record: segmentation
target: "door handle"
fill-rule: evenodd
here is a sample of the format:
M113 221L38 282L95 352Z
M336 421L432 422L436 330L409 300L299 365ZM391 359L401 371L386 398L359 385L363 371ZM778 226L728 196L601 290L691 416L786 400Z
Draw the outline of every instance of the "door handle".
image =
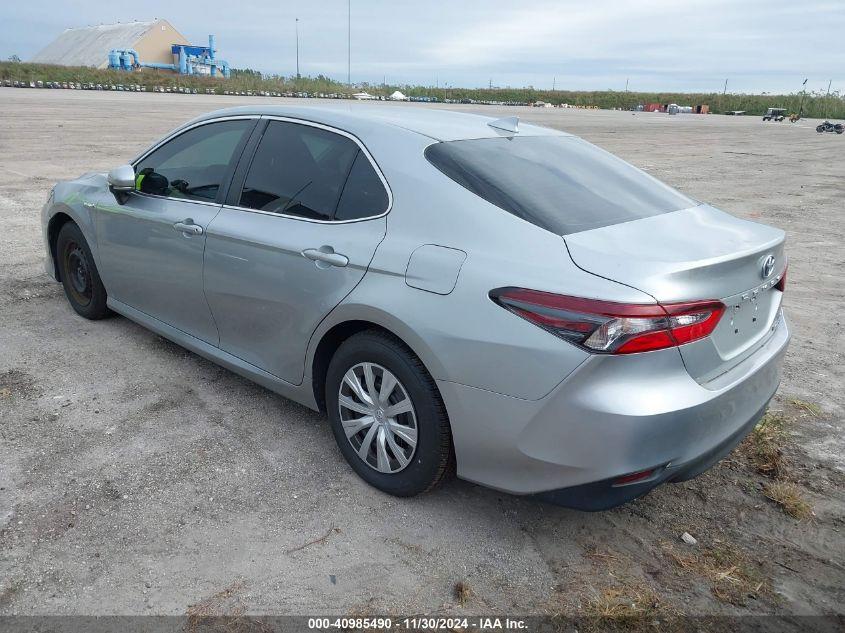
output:
M335 252L331 246L325 245L317 249L311 248L301 251L301 254L308 259L314 261L318 268L326 268L330 266L343 267L348 265L350 259L344 255Z
M177 222L173 225L174 229L185 234L200 235L203 233L203 229L200 225L194 224L192 220L189 218L181 222Z

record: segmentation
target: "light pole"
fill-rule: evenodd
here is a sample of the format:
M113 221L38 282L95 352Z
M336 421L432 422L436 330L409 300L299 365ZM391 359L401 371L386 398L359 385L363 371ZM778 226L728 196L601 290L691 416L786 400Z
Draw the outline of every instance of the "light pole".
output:
M803 105L804 99L806 92L806 85L808 81L806 77L802 84L802 88L801 97L799 108L799 114L798 112L799 118L803 116Z
M831 79L828 86L825 99L825 116L827 119L828 113L828 107L830 92L831 87L832 83L832 79Z
M351 87L351 0L348 0L348 62L347 85Z
M300 77L299 54L299 45L298 24L299 20L296 17L296 76L298 80Z

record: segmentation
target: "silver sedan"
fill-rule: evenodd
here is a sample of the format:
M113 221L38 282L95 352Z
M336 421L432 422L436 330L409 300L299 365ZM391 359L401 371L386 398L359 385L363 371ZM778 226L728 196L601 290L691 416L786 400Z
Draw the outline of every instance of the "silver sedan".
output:
M57 184L42 212L47 272L64 285L68 302L81 316L96 320L115 312L290 399L327 414L341 454L365 481L388 493L407 497L427 490L451 474L502 490L584 509L608 508L644 494L660 483L692 478L723 457L752 429L776 391L789 332L781 307L787 267L782 230L739 219L684 195L574 135L503 119L415 108L326 108L241 107L211 113L187 123L122 167Z

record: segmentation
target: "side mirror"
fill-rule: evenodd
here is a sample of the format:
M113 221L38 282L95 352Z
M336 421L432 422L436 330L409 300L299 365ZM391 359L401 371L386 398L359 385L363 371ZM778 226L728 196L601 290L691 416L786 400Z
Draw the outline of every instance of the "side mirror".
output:
M110 171L107 178L110 190L120 204L124 203L128 192L134 191L135 187L135 173L132 165L123 165Z
M114 191L126 192L135 190L135 173L132 165L123 165L111 170L108 174L108 181L110 188Z

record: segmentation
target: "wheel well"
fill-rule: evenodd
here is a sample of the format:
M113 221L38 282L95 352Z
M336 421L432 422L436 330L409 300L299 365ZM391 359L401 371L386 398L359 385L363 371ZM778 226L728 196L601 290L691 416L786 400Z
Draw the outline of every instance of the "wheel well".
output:
M57 255L57 240L59 232L64 225L69 222L73 222L72 217L62 212L58 212L50 220L48 224L48 241L52 258L56 280L61 281L61 277L60 268Z
M350 337L362 331L369 330L381 331L393 337L418 357L420 356L403 339L387 328L372 322L363 320L351 320L336 325L325 333L317 346L312 365L312 386L315 400L321 412L326 413L325 390L325 384L330 362L338 348Z
M312 387L315 400L321 412L327 413L325 393L325 386L329 365L336 351L347 339L360 332L368 330L380 331L394 338L419 358L418 354L401 338L387 328L372 322L361 320L351 320L336 325L325 333L317 346L312 366ZM455 468L456 458L454 451L454 444L452 444L451 464L448 468ZM446 414L451 434L451 423L446 409ZM434 387L439 397L439 390L435 383ZM425 368L425 363L420 360Z
M341 323L336 325L324 334L316 349L312 366L312 386L315 399L321 412L326 413L325 384L329 365L334 354L343 342L358 332L372 329L385 331L393 335L390 331L372 322L355 320Z

